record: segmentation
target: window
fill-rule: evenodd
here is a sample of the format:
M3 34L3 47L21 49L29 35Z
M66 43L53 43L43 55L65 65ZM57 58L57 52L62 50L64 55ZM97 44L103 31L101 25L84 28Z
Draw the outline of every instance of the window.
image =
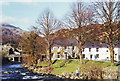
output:
M57 58L60 58L60 54L59 55L58 53Z
M116 53L114 57L115 59L116 61L117 55Z
M60 52L57 53L57 58L60 58Z
M91 52L91 48L89 48L89 52Z
M46 57L45 55L41 55L41 61L44 61Z
M90 59L92 59L92 56L94 55L90 55Z
M67 52L64 52L65 56L65 59L67 59Z
M85 48L83 48L83 53L85 50Z
M96 48L96 52L100 51L99 50L99 48Z
M74 50L74 46L72 46L72 50Z
M67 54L67 52L64 52L64 54Z
M95 58L99 58L99 54L96 54Z
M75 53L72 53L72 57L75 57Z
M108 50L105 51L108 52Z
M65 50L67 47L68 46L65 46Z
M82 54L82 58L85 58L85 54Z

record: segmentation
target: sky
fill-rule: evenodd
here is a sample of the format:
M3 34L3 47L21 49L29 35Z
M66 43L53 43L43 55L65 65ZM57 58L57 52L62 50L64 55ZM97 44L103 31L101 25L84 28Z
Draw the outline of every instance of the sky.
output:
M64 16L69 12L71 3L77 1L75 0L65 0L67 1L61 0L56 0L58 1L52 0L47 0L41 1L43 0L39 1L41 0L4 0L0 1L0 23L6 23L19 27L24 30L29 30L31 27L36 25L36 21L40 15L41 14L43 13L45 9L50 9L53 13L55 17L61 20L61 18L62 20Z
M70 7L70 6L72 3L73 2L78 1L76 0L0 0L0 23L6 23L19 27L24 30L29 30L31 27L36 25L36 21L41 13L44 13L42 12L46 9L50 9L53 13L55 17L61 20L63 19L65 15L69 13ZM89 2L89 0L83 0L84 2ZM90 3L86 3L88 4Z

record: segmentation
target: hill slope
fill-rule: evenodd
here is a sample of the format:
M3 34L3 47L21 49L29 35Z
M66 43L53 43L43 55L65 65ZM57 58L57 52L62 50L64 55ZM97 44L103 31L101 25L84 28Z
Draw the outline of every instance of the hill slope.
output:
M2 27L2 36L7 35L20 35L24 33L24 31L18 27L12 26L14 25L6 24L2 24L1 27L2 25L1 29Z
M2 44L7 44L8 43L16 45L18 45L19 39L20 39L20 35L24 34L26 32L24 30L20 29L21 28L8 24L5 23L1 24L0 30L2 32L0 34L2 38Z

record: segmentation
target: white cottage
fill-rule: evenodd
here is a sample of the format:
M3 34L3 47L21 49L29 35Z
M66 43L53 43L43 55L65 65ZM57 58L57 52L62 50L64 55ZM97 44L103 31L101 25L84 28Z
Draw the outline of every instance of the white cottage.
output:
M81 57L84 59L92 60L96 60L105 61L110 60L110 52L108 48L106 47L108 46L94 46L96 45L92 46L94 45L89 46L91 45L88 45L84 46L84 47L82 51L83 56ZM78 50L79 50L76 46L68 45L70 46L66 46L56 45L58 46L53 46L53 48L51 50L53 54L52 59L52 60L59 59L75 59L79 58L78 54ZM118 46L117 45L114 49L114 58L116 61L120 61L120 47Z

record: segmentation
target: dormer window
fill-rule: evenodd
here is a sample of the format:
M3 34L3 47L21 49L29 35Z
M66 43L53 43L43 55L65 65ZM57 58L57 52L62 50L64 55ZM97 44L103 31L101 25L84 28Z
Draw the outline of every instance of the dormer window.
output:
M96 52L100 51L99 50L99 48L96 48Z

